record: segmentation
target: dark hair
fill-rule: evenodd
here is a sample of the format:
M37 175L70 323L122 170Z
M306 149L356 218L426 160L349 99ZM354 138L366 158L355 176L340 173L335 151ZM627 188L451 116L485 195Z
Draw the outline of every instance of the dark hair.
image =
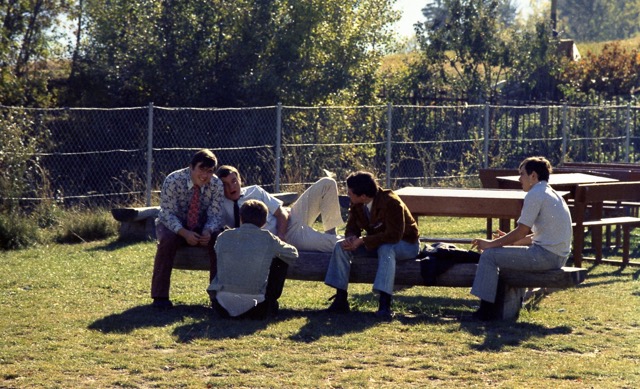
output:
M372 198L375 197L379 187L372 173L367 172L363 171L359 171L349 175L346 180L347 186L356 196L365 195Z
M217 159L211 150L203 149L195 153L192 158L190 164L191 168L195 168L200 162L202 167L209 168L215 168L217 165Z
M220 178L224 178L228 176L233 173L235 173L237 178L240 178L240 174L238 170L234 167L229 165L222 165L217 169L216 176Z
M535 157L528 157L520 164L519 169L524 169L529 176L534 170L537 173L539 181L548 181L553 169L549 161L544 157L539 156Z
M240 216L242 223L250 223L262 228L266 223L268 210L266 205L262 201L258 200L250 199L243 203L240 209Z

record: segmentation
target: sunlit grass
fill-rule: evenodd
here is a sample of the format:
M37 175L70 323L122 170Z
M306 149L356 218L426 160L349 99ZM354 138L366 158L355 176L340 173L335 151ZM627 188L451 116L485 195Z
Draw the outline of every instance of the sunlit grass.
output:
M639 356L640 342L640 268L591 267L587 281L578 288L558 291L528 304L517 322L483 324L461 320L478 304L466 288L411 287L397 290L394 305L397 315L391 323L380 323L373 317L377 302L370 285L356 284L349 287L354 313L334 318L321 312L334 291L319 282L287 281L281 302L282 314L273 321L238 321L217 319L207 306L206 272L174 271L171 294L176 308L162 313L150 308L149 288L155 246L152 242L128 244L110 240L74 245L55 244L0 254L0 331L0 387L128 387L133 388L174 387L460 387L475 386L581 388L635 387L640 380ZM423 234L473 236L484 233L485 220L439 218L419 220Z

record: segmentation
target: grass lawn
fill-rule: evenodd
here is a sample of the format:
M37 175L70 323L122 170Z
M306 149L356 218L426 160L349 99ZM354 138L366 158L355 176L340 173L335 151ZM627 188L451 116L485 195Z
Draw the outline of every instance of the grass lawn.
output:
M174 271L171 294L176 307L162 313L150 308L149 288L155 247L152 242L126 244L111 240L83 244L42 246L26 250L0 253L0 388L98 388L121 387L131 388L284 387L439 387L634 388L640 385L640 268L585 264L590 271L586 282L576 288L558 291L529 303L516 322L481 323L460 319L470 314L478 302L466 288L413 287L399 290L393 304L397 315L391 323L376 322L373 314L378 304L368 285L352 285L350 293L355 312L336 318L321 312L334 291L318 282L287 281L281 303L282 313L273 321L240 321L219 319L210 311L205 291L208 272ZM434 222L421 221L421 227L434 237L457 221L441 218ZM455 230L480 235L481 223L457 225ZM638 235L633 237L637 252Z

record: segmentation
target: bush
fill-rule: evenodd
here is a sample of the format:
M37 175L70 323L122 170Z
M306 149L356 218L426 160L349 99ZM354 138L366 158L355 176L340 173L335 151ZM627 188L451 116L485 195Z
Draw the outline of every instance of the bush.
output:
M5 250L23 249L38 243L40 235L37 224L32 220L17 213L10 214L0 214L0 249Z
M65 220L62 223L62 229L54 240L60 243L77 243L84 242L107 239L116 235L118 230L117 222L111 216L107 211L103 210L71 210L66 212Z

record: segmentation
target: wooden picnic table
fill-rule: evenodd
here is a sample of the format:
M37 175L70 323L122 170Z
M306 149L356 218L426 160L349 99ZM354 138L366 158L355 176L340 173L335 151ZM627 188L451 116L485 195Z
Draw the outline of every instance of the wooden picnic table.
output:
M566 191L570 193L570 198L574 197L577 186L581 184L594 184L620 181L618 179L590 174L584 173L560 173L554 174L552 173L549 177L549 185L557 191ZM521 189L521 186L518 175L511 175L507 176L498 176L497 179L499 188L504 189Z
M501 228L510 230L509 221L517 219L520 215L526 191L518 190L489 189L442 188L420 187L406 187L395 191L407 206L414 216L446 216L480 218L490 219L494 218L501 219ZM491 238L491 228L488 224L487 233L487 238Z

